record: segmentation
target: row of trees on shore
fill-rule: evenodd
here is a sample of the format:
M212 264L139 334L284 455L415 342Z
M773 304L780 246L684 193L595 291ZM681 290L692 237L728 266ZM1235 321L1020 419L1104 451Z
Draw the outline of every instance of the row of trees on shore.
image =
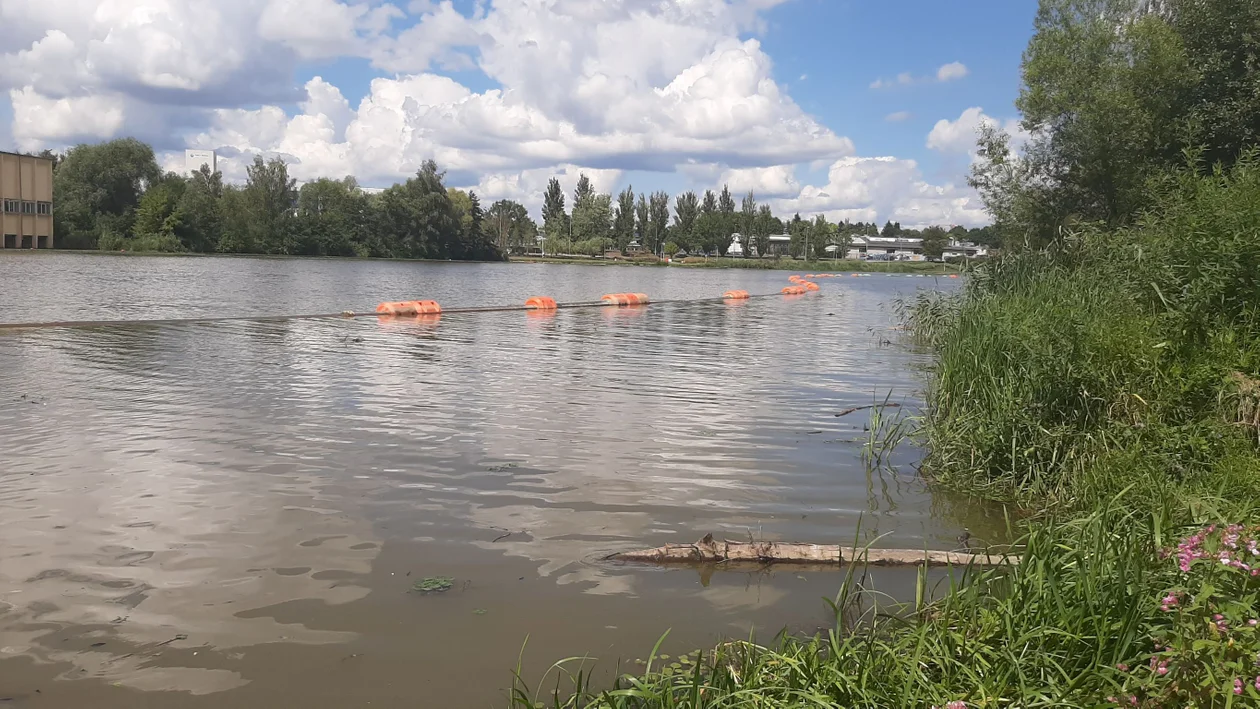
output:
M353 178L315 180L298 187L283 160L255 158L243 185L226 184L221 175L205 166L188 176L160 172L151 147L129 137L96 145L80 145L57 157L54 173L56 243L63 248L152 251L173 251L488 260L503 258L476 193L446 187L435 163L427 160L414 177L372 196L362 191ZM512 224L507 230L534 230L528 216L509 211Z
M804 219L799 213L787 220L774 215L769 204L760 203L751 190L737 202L726 184L720 191L706 190L702 196L688 190L672 198L666 192L638 193L629 185L613 199L612 194L596 192L587 176L581 175L574 192L572 212L566 212L565 197L558 180L553 178L546 189L542 211L546 250L550 252L594 255L611 250L626 251L636 244L651 253L670 256L682 250L689 253L725 254L732 242L732 234L740 234L743 253L768 253L771 235L790 234L789 255L810 259L828 256L826 247L835 246L843 255L853 236L895 236L924 239L929 255L938 255L951 238L989 240L985 229L930 227L921 231L903 229L899 223L887 222L882 230L876 223L829 222L823 214Z
M735 233L742 235L744 253L768 253L770 235L790 234L789 254L814 259L845 252L853 236L922 237L928 254L937 256L950 238L994 244L988 229L930 227L919 232L894 223L830 222L823 216L779 218L750 191L737 201L725 185L719 192L637 193L628 186L616 196L596 191L587 175L580 175L569 210L559 180L552 178L543 197L542 224L537 224L522 203L502 199L485 208L476 192L446 187L443 173L433 161L425 161L415 176L373 195L361 189L354 178L318 179L298 186L283 160L255 158L242 185L225 183L221 174L206 167L187 176L160 172L151 146L126 137L95 145L79 145L54 158L56 244L61 248L488 260L542 248L548 254L599 255L611 250L626 252L636 246L656 255L672 255L679 252L725 255Z

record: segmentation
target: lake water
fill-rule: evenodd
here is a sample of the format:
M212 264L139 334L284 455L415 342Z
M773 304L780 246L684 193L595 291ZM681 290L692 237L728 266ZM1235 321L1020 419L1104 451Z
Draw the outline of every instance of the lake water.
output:
M840 543L887 533L880 546L951 548L964 524L982 536L994 521L966 503L931 494L915 479L913 446L895 450L895 470L870 472L861 459L867 412L836 418L839 411L889 399L913 409L923 356L891 341L891 300L921 288L955 288L956 279L845 275L804 297L656 305L646 308L447 315L430 322L354 319L158 324L0 331L0 698L19 707L501 707L525 640L523 676L535 681L555 658L590 654L604 673L645 654L667 629L669 651L690 650L731 635L812 629L832 622L821 598L835 595L842 577L835 572L663 570L601 563L609 552L717 536ZM0 322L287 314L371 310L380 300L433 298L447 307L517 303L534 294L581 302L609 292L645 292L657 299L713 298L731 287L771 294L786 284L787 272L502 264L451 264L279 259L118 257L65 254L2 254L0 258ZM411 584L436 575L455 579L446 594L413 594ZM876 571L883 584L908 589L913 571Z

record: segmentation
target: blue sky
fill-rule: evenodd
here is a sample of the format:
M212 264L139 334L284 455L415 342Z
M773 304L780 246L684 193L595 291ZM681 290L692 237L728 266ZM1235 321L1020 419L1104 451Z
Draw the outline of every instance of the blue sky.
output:
M0 102L0 148L37 149L133 134L154 144L166 166L178 170L184 147L217 149L227 179L239 179L252 155L282 156L299 179L354 173L366 185L385 185L407 177L423 159L436 158L454 184L536 207L544 182L555 174L567 187L586 171L600 189L703 189L729 183L736 192L752 188L779 211L822 212L830 217L978 223L986 218L965 180L974 128L986 120L1015 131L1020 55L1030 36L1036 0L499 0L219 0L48 0L17 6L0 31L0 80L10 99Z

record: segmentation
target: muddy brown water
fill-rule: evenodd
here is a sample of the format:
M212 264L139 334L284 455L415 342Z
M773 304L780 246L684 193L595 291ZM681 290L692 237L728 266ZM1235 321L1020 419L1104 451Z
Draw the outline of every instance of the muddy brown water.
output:
M834 412L890 398L913 409L923 355L890 340L891 300L921 288L953 288L957 280L876 275L822 280L821 293L732 304L696 303L626 309L446 316L435 322L356 320L204 323L0 331L0 705L20 707L502 707L519 656L524 678L536 682L556 658L598 657L599 678L644 656L667 629L665 652L687 651L727 637L812 629L832 622L822 598L836 595L841 575L780 568L756 573L627 567L598 561L609 552L717 535L835 543L884 535L883 546L950 548L964 525L980 537L1001 524L990 512L928 491L915 477L916 450L905 444L893 453L894 469L872 474L860 459L868 413L834 417ZM643 291L657 298L710 298L732 288L774 293L786 282L786 272L539 265L477 265L275 259L119 257L60 254L0 254L0 322L210 316L365 310L386 299L432 298L450 306L514 303L536 294L577 302L608 292ZM877 570L874 582L895 593L913 593L913 571ZM412 584L437 575L454 579L445 594L414 594Z

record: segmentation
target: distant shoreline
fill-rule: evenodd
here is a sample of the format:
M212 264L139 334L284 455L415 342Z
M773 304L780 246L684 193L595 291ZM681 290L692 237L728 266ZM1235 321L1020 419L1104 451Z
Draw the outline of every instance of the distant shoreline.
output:
M823 272L915 273L928 275L961 273L963 269L948 263L917 261L897 261L889 262L856 260L810 261L714 258L684 262L618 260L545 257L514 257L504 261L463 261L443 259L421 259L366 257L228 253L172 252L137 252L59 249L0 249L0 256L7 254L67 254L118 257L146 257L247 258L252 259L354 261L428 263L456 264L465 263L547 264L593 266L642 266L693 269L733 269Z
M947 274L961 273L963 269L948 263L919 261L893 261L835 260L798 261L787 259L750 259L712 258L700 260L690 259L684 262L644 261L604 259L578 259L547 257L514 257L509 262L516 263L592 265L597 266L645 266L696 269L733 269L817 272L853 272Z

